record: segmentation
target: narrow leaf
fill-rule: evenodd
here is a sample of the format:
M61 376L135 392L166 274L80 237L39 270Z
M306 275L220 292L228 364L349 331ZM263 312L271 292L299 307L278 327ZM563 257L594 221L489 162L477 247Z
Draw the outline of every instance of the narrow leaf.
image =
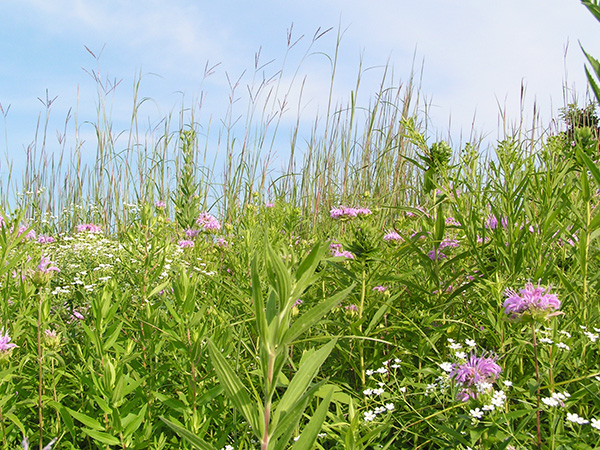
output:
M204 441L199 437L194 434L190 431L168 420L161 416L160 419L162 421L170 428L189 443L195 448L201 450L215 450L214 447Z
M327 414L333 391L333 387L330 387L313 416L302 432L298 441L292 446L292 450L312 450L318 434L321 430L324 421Z

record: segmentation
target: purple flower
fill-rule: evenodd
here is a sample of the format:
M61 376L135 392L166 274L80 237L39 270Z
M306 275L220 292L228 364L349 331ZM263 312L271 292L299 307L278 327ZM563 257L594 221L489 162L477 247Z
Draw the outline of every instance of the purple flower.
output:
M51 266L52 263L49 258L42 256L41 259L40 263L38 266L38 271L45 274L53 272L60 272L59 268L55 266Z
M490 229L496 229L498 226L498 221L495 215L491 215L486 219L485 224L485 228Z
M38 242L42 244L55 242L55 238L51 236L41 235L38 238Z
M459 242L455 239L450 239L446 238L440 243L439 248L441 250L448 247L449 248L456 248L460 246Z
M221 229L221 226L218 220L213 216L207 213L201 213L199 217L197 218L196 223L202 228L206 231L216 231Z
M380 285L376 286L371 290L379 292L383 292L387 291L388 288L384 286Z
M102 231L101 226L90 223L87 223L89 224L81 224L76 226L76 231L80 233L82 232L97 233L101 233Z
M432 260L439 260L447 258L447 254L446 256L442 251L441 253L441 249L434 249L430 251L429 251L427 255Z
M483 355L477 358L476 352L471 352L464 363L455 366L449 376L463 388L458 395L459 400L465 401L471 398L476 398L482 390L486 390L486 386L496 381L502 369L496 362L496 357Z
M11 339L11 338L8 333L8 331L4 332L4 328L3 327L0 331L0 355L2 354L6 354L12 350L13 348L17 347L15 343L10 343Z
M505 314L509 315L513 319L519 320L525 315L529 315L535 318L547 318L557 314L556 310L560 309L561 304L556 295L548 293L552 287L542 287L539 282L536 287L529 281L521 291L517 294L514 290L508 289L504 292L507 297L503 305Z
M34 230L29 230L25 236L26 241L27 240L31 240L36 238L36 234ZM24 226L20 226L18 230L18 236L20 236L29 228L25 226Z
M166 202L161 200L155 202L155 207L158 209L162 209L166 208Z
M178 243L178 245L182 248L193 248L194 246L194 242L190 240L180 240Z
M341 206L337 208L332 208L330 211L330 217L336 220L345 220L354 218L358 217L367 216L372 214L371 210L367 208L357 208Z
M451 217L447 217L445 220L445 224L449 226L455 226L460 227L461 225L462 224L455 219L456 218Z
M191 239L195 237L199 234L200 234L200 230L191 229L187 229L183 231L186 238Z
M399 241L403 241L403 239L399 233L395 231L392 231L384 235L383 239L387 242L393 241L395 242Z
M219 247L226 248L230 246L229 242L225 239L221 237L218 237L215 242L215 245Z
M332 256L337 257L344 257L348 259L354 259L355 257L352 253L348 251L344 251L342 248L342 244L337 243L333 243L331 244L330 245L330 249Z

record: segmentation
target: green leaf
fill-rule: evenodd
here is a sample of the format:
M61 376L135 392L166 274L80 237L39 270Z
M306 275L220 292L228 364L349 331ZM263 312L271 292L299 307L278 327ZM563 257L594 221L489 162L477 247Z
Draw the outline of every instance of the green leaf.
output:
M354 283L351 286L312 308L300 316L290 327L286 332L282 340L282 345L287 345L293 341L315 324L334 307L340 304L345 297L354 289Z
M130 414L122 420L122 425L125 429L124 432L125 436L133 435L133 434L140 426L146 414L147 404L144 404L137 414Z
M202 450L215 450L215 448L198 437L188 430L172 422L161 416L160 419L162 421L175 432L181 437L185 439L189 443L197 449Z
M274 421L295 405L297 401L301 398L316 375L319 369L333 349L337 342L337 339L333 339L319 349L301 365L298 371L294 376L276 408L274 415Z
M104 427L95 419L84 414L73 410L67 407L65 407L68 413L74 418L85 425L95 430L99 430L103 431Z
M120 442L118 438L108 433L96 430L84 428L83 427L82 431L89 436L95 440L105 444L112 445L120 445Z
M313 416L307 425L303 430L298 441L296 441L292 447L292 450L312 450L318 434L321 429L327 413L333 391L333 387L330 387Z
M213 342L209 339L208 346L210 358L219 380L223 386L227 395L234 405L244 416L255 432L258 433L261 429L259 419L260 414L253 408L249 393L236 374L231 368L219 350L215 346Z

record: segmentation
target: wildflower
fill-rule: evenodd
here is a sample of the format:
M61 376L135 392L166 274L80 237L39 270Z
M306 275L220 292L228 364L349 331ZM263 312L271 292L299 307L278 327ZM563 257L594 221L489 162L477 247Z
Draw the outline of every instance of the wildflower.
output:
M455 357L458 359L465 360L466 358L466 353L462 351L458 351L455 353Z
M485 228L490 229L496 229L498 226L498 221L495 215L489 215L485 222Z
M472 348L475 347L476 347L476 342L474 340L470 339L466 339L465 342L466 345Z
M230 246L229 242L225 239L221 237L220 237L216 239L215 244L215 245L219 247L226 248Z
M445 220L445 224L448 226L455 226L460 227L461 225L460 221L459 223L455 218L448 216Z
M196 223L202 228L206 231L216 231L221 229L221 226L218 220L213 216L207 213L201 213L199 217L196 219Z
M364 412L364 421L367 422L373 421L376 417L376 415L373 411L369 410L369 411Z
M184 234L187 239L192 239L198 235L200 234L200 230L198 230L189 228L185 230L184 229Z
M552 339L545 337L543 337L539 339L540 343L547 344L552 344L554 343Z
M546 397L541 399L541 401L547 406L551 407L555 407L559 406L559 402L556 398L552 397Z
M61 338L59 332L58 334L56 330L45 329L47 330L44 330L44 341L46 345L50 348L58 348L60 345Z
M332 254L332 256L337 257L343 257L349 259L353 259L355 258L353 254L351 252L342 250L342 245L338 243L333 243L331 244L330 245L330 250Z
M38 242L42 244L51 243L55 242L55 238L51 236L41 235L38 238Z
M458 350L462 349L462 344L454 342L454 340L452 340L448 339L449 344L448 347L449 349L454 350Z
M357 208L341 206L337 208L332 208L330 211L330 217L335 220L346 220L354 218L359 217L367 216L372 214L371 210L367 208Z
M395 409L395 407L394 403L387 403L386 405L385 403L385 408L387 411L391 411Z
M194 243L193 241L189 240L180 240L178 243L178 245L182 248L193 248L195 244Z
M434 248L434 249L428 252L427 256L432 260L438 260L447 258L447 254L446 256L439 248L437 249Z
M79 233L85 232L94 233L101 233L101 226L90 223L87 223L89 224L81 224L76 226L76 231Z
M586 331L583 333L589 338L592 343L594 343L598 340L599 336L598 334L593 333Z
M8 333L8 331L4 332L4 327L0 331L0 358L9 355L13 348L18 346L15 344L10 342L11 338Z
M439 364L441 369L444 371L449 373L452 372L452 371L454 367L452 363L448 362L444 362L444 363Z
M480 419L483 417L484 413L480 408L470 409L470 415L475 419Z
M560 308L561 304L556 295L549 293L550 288L543 287L538 283L537 287L531 283L527 283L525 288L521 289L518 295L515 291L508 289L504 292L507 297L503 305L505 312L511 319L520 320L524 317L530 317L533 319L544 319L559 314L557 311Z
M355 304L351 304L344 307L347 312L354 313L358 311L358 310L357 306Z
M387 287L380 285L376 286L371 290L379 292L383 292L387 291Z
M165 201L160 200L155 202L155 207L158 209L165 209L166 207L167 206Z
M508 387L512 387L513 385L512 381L508 380L504 380L503 382L504 386Z
M595 418L592 418L591 421L591 426L596 429L600 431L600 420Z
M31 230L27 231L28 227L24 226L20 226L18 230L18 232L17 236L20 236L25 233L26 230L27 232L25 235L25 240L31 240L36 238L36 234L34 230Z
M391 231L386 234L383 236L384 241L388 242L393 241L391 242L396 242L403 241L403 239L399 233L395 231Z
M479 392L487 391L496 380L501 371L500 367L496 362L495 357L483 355L477 358L476 352L472 352L468 357L465 362L455 367L450 375L456 382L464 387L459 396L464 401L470 397L476 398Z
M447 239L443 239L439 246L440 251L441 250L445 248L456 248L460 246L459 242L455 239L451 239L445 238Z
M556 345L558 348L566 350L570 350L570 347L566 344L562 342L558 342Z
M575 423L581 425L589 423L589 421L579 416L578 414L574 413L567 413L567 415L566 419L570 422Z

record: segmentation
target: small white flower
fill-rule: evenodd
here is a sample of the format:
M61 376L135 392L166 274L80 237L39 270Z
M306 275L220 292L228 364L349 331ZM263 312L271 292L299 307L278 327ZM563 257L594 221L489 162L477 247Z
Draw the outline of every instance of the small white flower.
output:
M384 389L380 388L376 388L378 389L373 389L372 393L375 395L380 395L384 393L385 392Z
M462 345L463 344L452 342L447 346L452 350L458 350L462 349Z
M492 404L486 404L488 405L484 405L483 408L484 411L493 411L495 410L495 406Z
M595 418L592 418L591 421L591 426L596 429L599 430L600 430L600 420Z
M477 383L476 387L477 387L478 392L484 392L490 390L493 386L491 383L487 382L484 381L484 382Z
M376 417L376 415L373 411L369 410L369 411L364 412L364 421L367 422L373 421Z
M466 360L466 353L462 351L457 351L455 354L455 356L457 359Z
M544 337L539 339L540 343L547 344L553 344L553 343L552 339Z
M453 364L449 362L445 362L440 364L439 363L440 368L444 371L447 372L451 372L453 369Z
M564 335L568 337L569 338L571 338L572 337L570 333L565 330L560 330L559 333Z
M508 380L504 380L503 382L504 386L508 387L512 387L513 385L512 381Z
M465 342L466 345L470 347L476 347L476 345L477 345L475 341L471 339L466 339Z
M484 413L480 408L476 408L471 410L470 409L470 414L473 418L477 419L481 419L483 417Z
M395 409L395 407L394 403L389 403L385 404L385 407L387 411L391 411Z
M298 441L300 438L300 436L295 436L293 439L294 441Z
M399 387L399 391L403 393L406 393L407 389L407 388L408 387L404 386L400 388Z
M567 415L566 419L571 422L574 423L581 425L589 423L589 421L579 416L578 414L574 413L567 413Z
M559 401L556 398L552 397L545 397L547 398L542 398L542 401L546 406L551 407L556 407L559 405Z
M593 333L585 331L584 334L589 338L591 342L595 343L598 340L599 336L598 334Z
M323 438L327 436L327 434L325 433L320 433L316 436L319 438Z
M388 372L388 369L385 367L381 367L376 370L377 373L384 374Z
M365 374L368 376L372 376L374 373L374 371L370 369L369 369L365 371Z
M373 390L371 389L365 389L363 392L363 393L365 396L369 396L373 394Z
M559 348L567 350L570 350L570 347L566 344L562 342L559 342L555 345Z
M383 407L376 407L374 411L375 415L381 414L382 413L386 411L385 407L381 406Z

